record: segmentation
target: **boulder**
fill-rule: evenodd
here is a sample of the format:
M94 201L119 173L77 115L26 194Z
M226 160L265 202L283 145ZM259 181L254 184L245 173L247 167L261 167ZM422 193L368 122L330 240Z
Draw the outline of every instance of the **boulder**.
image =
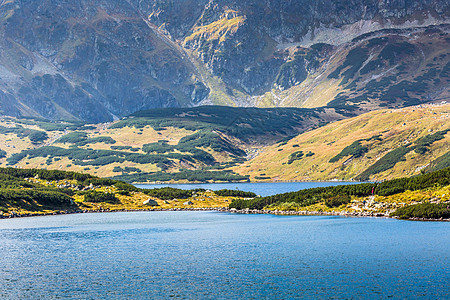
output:
M143 204L143 205L154 206L159 206L159 205L156 200L150 198L150 199L144 201Z

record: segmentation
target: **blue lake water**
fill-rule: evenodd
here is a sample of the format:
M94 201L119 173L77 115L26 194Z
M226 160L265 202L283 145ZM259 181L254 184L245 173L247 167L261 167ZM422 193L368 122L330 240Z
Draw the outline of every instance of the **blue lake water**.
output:
M296 191L304 189L319 187L333 186L347 184L358 184L361 182L341 182L333 181L331 182L273 182L265 183L267 182L255 183L210 183L188 184L155 184L135 185L138 187L151 189L153 188L170 187L189 190L192 189L200 188L212 190L229 189L246 191L255 193L262 196L268 196L276 194Z
M450 299L450 222L415 222L390 219L302 216L248 215L215 212L127 212L122 213L82 214L0 220L0 298L17 299L43 299L62 298L85 299L119 298L124 299L225 299L358 298L399 298Z

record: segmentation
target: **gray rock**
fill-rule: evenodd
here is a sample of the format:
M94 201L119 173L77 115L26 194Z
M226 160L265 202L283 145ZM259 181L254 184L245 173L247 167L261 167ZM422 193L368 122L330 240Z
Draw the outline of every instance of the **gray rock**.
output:
M152 199L147 199L149 200L145 200L143 203L143 205L152 206L159 206L158 202L156 200Z

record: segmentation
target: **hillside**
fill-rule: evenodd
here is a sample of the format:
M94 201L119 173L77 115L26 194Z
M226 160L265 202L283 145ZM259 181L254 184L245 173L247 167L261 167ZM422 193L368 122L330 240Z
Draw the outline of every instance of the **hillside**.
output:
M61 171L51 171L40 169L26 169L0 168L0 218L90 212L105 212L135 210L227 210L227 205L231 212L237 212L236 208L245 213L306 214L319 214L366 216L388 216L409 219L423 219L446 220L450 219L450 211L448 207L450 200L450 168L410 178L401 178L380 183L365 183L357 185L346 185L308 189L265 197L260 197L251 192L236 190L227 190L211 191L202 189L186 190L170 188L141 189L123 182L91 176L87 174Z
M40 169L26 169L0 168L0 218L5 218L36 215L63 214L70 213L116 211L133 210L179 210L210 209L223 209L233 200L246 197L255 197L255 193L229 190L221 190L213 192L201 189L191 190L183 190L171 188L147 189L140 189L120 181L100 178L80 173L60 171L51 171Z
M431 105L393 110L382 110L369 113L356 117L336 122L314 130L309 131L287 141L264 148L258 156L232 169L239 174L250 175L250 180L293 180L297 181L320 180L349 180L353 179L366 180L380 180L419 174L423 171L449 166L450 124L450 104Z
M91 0L79 2L56 0L9 0L0 2L0 113L17 117L41 117L51 120L80 120L93 123L113 121L141 110L166 107L188 107L213 104L234 106L281 107L331 107L342 110L349 115L361 114L379 108L395 108L448 99L450 2L446 0L419 0L405 1L352 0L326 0L313 3L307 0L278 1L190 0L178 1L128 0Z
M320 215L372 216L393 217L405 219L434 220L450 220L450 210L449 206L450 200L450 167L441 170L416 176L399 178L380 182L314 188L260 198L246 199L237 199L230 204L231 211L249 213L260 213Z
M258 149L328 122L344 118L333 110L292 108L278 109L237 108L212 106L187 109L165 109L142 111L120 121L109 124L84 125L83 123L53 122L42 120L3 118L0 123L1 149L5 153L1 159L2 165L24 168L41 168L87 172L94 175L119 179L131 182L178 181L236 181L247 180L246 176L236 174L226 168L241 163L247 159L256 155Z
M174 182L294 180L298 181L319 180L378 180L418 174L422 171L430 171L444 168L449 165L449 141L450 135L449 104L442 104L391 110L380 110L349 119L331 110L289 108L267 109L208 106L188 109L162 109L142 111L120 121L106 124L90 124L24 119L5 117L0 120L0 165L24 168L40 168L75 171L132 182L170 181Z

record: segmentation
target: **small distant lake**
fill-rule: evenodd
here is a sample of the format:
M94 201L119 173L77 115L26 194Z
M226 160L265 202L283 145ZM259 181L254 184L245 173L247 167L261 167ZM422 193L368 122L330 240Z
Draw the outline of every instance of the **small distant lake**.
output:
M337 217L333 216L298 216L246 215L221 212L133 212L77 214L0 220L0 298L13 299L263 299L450 299L450 222L415 222L390 219Z
M212 190L230 189L234 190L238 189L243 191L252 192L262 196L269 196L277 194L296 191L311 188L332 186L350 184L358 184L362 182L352 182L333 181L329 182L273 182L265 183L267 182L255 183L210 183L188 184L149 184L135 185L140 188L154 189L152 188L170 187L188 190L200 188Z

